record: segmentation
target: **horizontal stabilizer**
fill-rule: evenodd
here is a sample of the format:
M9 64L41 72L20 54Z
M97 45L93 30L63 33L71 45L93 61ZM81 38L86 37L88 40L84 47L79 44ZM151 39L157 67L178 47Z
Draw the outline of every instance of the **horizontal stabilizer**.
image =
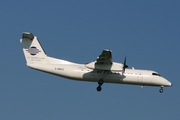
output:
M33 40L34 38L33 34L32 33L24 32L22 35L23 40L24 39L28 39Z

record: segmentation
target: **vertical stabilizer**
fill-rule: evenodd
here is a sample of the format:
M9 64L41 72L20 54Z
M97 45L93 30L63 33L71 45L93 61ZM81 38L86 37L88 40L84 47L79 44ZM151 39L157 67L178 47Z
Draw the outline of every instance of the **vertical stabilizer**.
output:
M24 32L22 35L22 39L20 41L22 44L23 50L27 64L27 65L34 64L45 64L49 63L49 62L48 58L39 42L36 36L35 37L32 33Z

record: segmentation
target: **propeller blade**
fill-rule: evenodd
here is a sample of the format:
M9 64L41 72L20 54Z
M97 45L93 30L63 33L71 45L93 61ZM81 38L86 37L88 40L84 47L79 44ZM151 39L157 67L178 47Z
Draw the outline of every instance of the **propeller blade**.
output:
M123 73L124 73L126 68L128 68L128 65L126 65L126 57L125 57L123 65Z

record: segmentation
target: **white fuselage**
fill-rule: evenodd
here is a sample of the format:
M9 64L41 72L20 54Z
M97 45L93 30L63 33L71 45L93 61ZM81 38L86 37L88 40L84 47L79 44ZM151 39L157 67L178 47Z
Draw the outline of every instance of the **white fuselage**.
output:
M31 64L27 64L29 67L52 74L66 78L72 79L75 80L86 81L93 82L97 82L99 81L102 74L102 70L96 70L87 68L84 64L77 64L74 63L70 64ZM146 70L127 69L126 69L124 73L116 71L109 71L105 77L104 78L104 82L107 83L112 83L127 84L131 84L145 86L171 86L171 84L169 81L162 77L158 75L154 75L152 74L157 72Z

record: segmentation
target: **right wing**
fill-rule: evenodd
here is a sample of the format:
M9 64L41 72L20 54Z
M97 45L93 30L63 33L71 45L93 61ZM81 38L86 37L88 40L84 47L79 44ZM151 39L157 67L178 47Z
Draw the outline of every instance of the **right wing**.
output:
M102 51L101 56L100 54L96 61L96 64L101 64L112 65L113 61L112 63L112 58L111 51L109 50L103 50L103 53Z
M87 68L101 70L107 70L118 71L122 71L123 69L123 64L114 62L112 60L112 51L108 50L103 50L101 54L101 56L100 54L96 61L92 62L89 63L85 65Z

